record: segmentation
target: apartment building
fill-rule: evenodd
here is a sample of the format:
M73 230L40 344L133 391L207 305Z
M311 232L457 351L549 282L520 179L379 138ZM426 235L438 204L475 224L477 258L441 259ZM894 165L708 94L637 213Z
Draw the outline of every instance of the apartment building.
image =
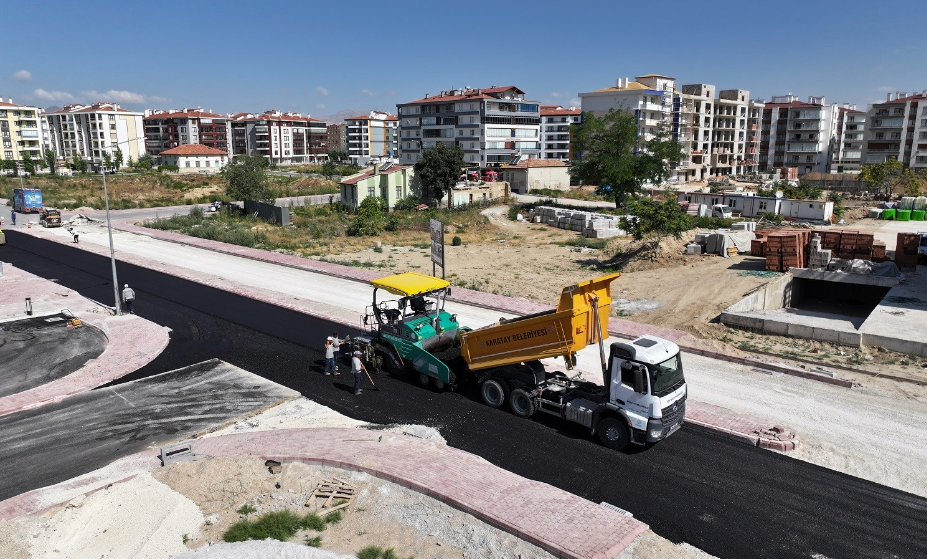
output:
M387 112L379 111L372 111L368 114L345 119L345 133L346 151L350 160L357 165L366 165L371 159L392 158L398 154L398 120L397 116Z
M866 113L856 109L856 105L843 104L838 110L836 129L836 135L831 166L831 172L858 172L861 167L862 158L863 138L865 129Z
M809 97L809 102L801 102L795 95L790 94L782 96L774 96L771 102L764 105L762 118L759 166L761 171L768 172L775 168L788 167L797 167L799 175L814 172L826 173L830 171L836 133L838 108L835 104L827 104L824 97Z
M598 116L606 114L612 108L632 111L638 119L639 137L641 144L653 138L662 129L671 129L673 124L674 106L676 98L676 78L655 74L648 74L636 77L634 82L626 78L617 80L615 86L578 94L582 101L582 112L590 112Z
M43 129L41 121L41 110L37 107L14 104L12 99L0 100L0 141L2 141L2 149L0 153L3 159L9 160L22 161L24 153L34 160L41 160L43 148L42 137Z
M705 180L713 174L711 169L712 137L714 110L715 86L708 84L691 84L682 86L678 93L673 127L685 157L676 168L678 180L687 182Z
M538 158L540 154L540 103L525 100L525 92L514 86L493 86L489 88L445 90L434 96L426 94L424 98L397 105L399 116L400 163L407 165L416 163L421 157L422 151L436 146L439 141L451 147L456 145L463 149L465 161L471 165L494 166L509 162L519 155L529 158Z
M889 93L885 102L870 104L867 109L864 138L863 164L876 164L892 159L900 161L906 167L927 169L927 90L909 96L904 92Z
M260 155L269 159L272 164L282 165L324 162L327 158L327 127L323 121L296 113L270 110L262 114L240 113L230 117L232 155Z
M143 119L147 152L157 157L166 150L180 146L198 144L229 153L229 143L230 125L228 117L210 112L205 112L200 108L184 108L180 110L146 110Z
M340 123L336 124L331 124L327 126L327 145L329 152L334 151L340 151L346 153L347 149L346 142L346 127L344 123Z
M565 108L558 105L541 105L540 110L541 125L540 132L540 138L541 148L540 159L569 160L571 156L571 141L572 135L570 126L581 122L581 109L573 107Z
M122 152L124 164L137 159L146 152L142 112L128 111L117 104L101 102L89 105L71 104L58 111L48 113L44 116L48 125L50 146L60 158L69 159L75 155L96 166L104 163L104 152L114 156L117 149Z

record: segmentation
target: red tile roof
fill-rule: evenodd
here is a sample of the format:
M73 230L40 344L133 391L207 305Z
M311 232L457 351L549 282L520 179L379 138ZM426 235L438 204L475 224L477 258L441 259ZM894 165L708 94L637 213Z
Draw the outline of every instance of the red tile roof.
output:
M258 114L250 113L238 113L230 117L236 121L241 122L257 120L295 121L304 122L323 122L323 121L306 116L300 116L290 113L283 113L276 115L269 113Z
M766 103L763 109L768 109L776 107L823 107L823 105L819 105L798 101L793 101L789 103Z
M226 118L225 116L209 112L192 110L190 111L181 111L152 114L144 119L186 118Z
M541 116L547 116L570 115L580 115L582 111L578 108L570 109L565 109L561 107L551 108L546 109L542 107L540 112Z
M221 155L228 156L227 152L200 144L184 144L161 152L161 155L192 156L193 155Z
M61 110L48 114L61 114L82 113L105 112L116 112L133 113L134 111L127 110L120 107L117 109L113 103L102 102L89 105L72 104L67 105Z
M30 106L21 105L10 103L5 102L1 100L0 101L0 107L11 107L20 108L18 107L27 108L34 108L36 107Z
M374 171L371 167L363 172L348 178L339 183L349 185L356 184L360 181L373 176ZM410 168L412 166L392 165L388 169L380 171L380 174L390 174L397 171Z
M908 96L892 100L893 101L887 101L880 103L875 103L878 104L904 103L906 103L909 101L922 100L927 99L927 96L922 93L919 93Z
M511 90L523 95L525 92L514 86L500 86L498 87L465 90L461 95L440 95L432 96L408 102L404 104L412 104L438 102L444 102L461 100L482 99L493 99L497 98L488 94L501 93Z
M360 116L351 117L343 119L346 121L351 120L366 120L389 121L398 121L398 117L394 115L390 115L383 119L376 118L372 118L368 115L362 115Z

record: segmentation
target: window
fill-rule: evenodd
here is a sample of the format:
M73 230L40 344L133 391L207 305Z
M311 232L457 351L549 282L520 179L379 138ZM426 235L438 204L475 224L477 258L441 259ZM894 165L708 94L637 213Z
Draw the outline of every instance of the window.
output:
M758 209L761 210L766 210L767 208L767 202L765 201L760 201L758 204Z
M192 165L190 165L190 161L188 159L185 163L185 167L189 167L188 168Z
M117 124L114 123L110 124L110 130L116 131L116 125Z
M376 196L375 187L373 186L369 186L368 189L367 196L370 197L374 197Z
M195 163L195 167L199 168L201 165L201 163L198 159Z
M401 185L397 185L395 191L395 195L397 200L401 199L402 197L402 187Z

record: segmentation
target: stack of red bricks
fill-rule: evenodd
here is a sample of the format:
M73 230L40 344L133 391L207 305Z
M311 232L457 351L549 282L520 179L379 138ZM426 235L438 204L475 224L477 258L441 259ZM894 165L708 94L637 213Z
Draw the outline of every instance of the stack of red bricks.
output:
M920 242L920 235L915 233L898 233L895 255L895 263L900 268L909 268L916 267Z
M751 256L766 257L767 241L766 237L768 232L766 231L755 231L755 239L751 240L751 250L750 252Z
M810 230L791 230L789 231L778 231L767 236L765 253L766 259L766 270L783 272L793 268L805 267L807 262L807 247L810 237Z
M872 256L872 261L877 262L884 262L887 260L886 247L886 243L882 241L874 241L873 245Z
M822 241L822 249L830 249L835 258L846 259L862 259L869 260L873 258L874 248L875 243L873 234L869 233L861 233L856 231L840 230L824 231ZM883 254L884 252L884 242L883 244Z

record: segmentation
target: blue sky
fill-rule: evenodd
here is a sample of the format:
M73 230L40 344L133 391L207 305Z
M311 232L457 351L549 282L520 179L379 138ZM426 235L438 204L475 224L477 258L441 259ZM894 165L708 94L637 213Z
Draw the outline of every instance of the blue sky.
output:
M741 88L760 98L792 92L805 101L809 95L823 95L831 102L864 104L885 99L886 92L927 90L927 1L876 2L815 0L767 2L723 1L496 2L394 1L172 1L136 3L52 1L16 2L5 9L0 97L44 107L79 102L116 101L130 109L200 107L221 113L262 111L273 108L321 116L347 109L395 111L396 103L464 86L517 85L534 101L579 106L578 93L612 85L616 79L654 72L671 76L683 83L711 83L720 89Z

